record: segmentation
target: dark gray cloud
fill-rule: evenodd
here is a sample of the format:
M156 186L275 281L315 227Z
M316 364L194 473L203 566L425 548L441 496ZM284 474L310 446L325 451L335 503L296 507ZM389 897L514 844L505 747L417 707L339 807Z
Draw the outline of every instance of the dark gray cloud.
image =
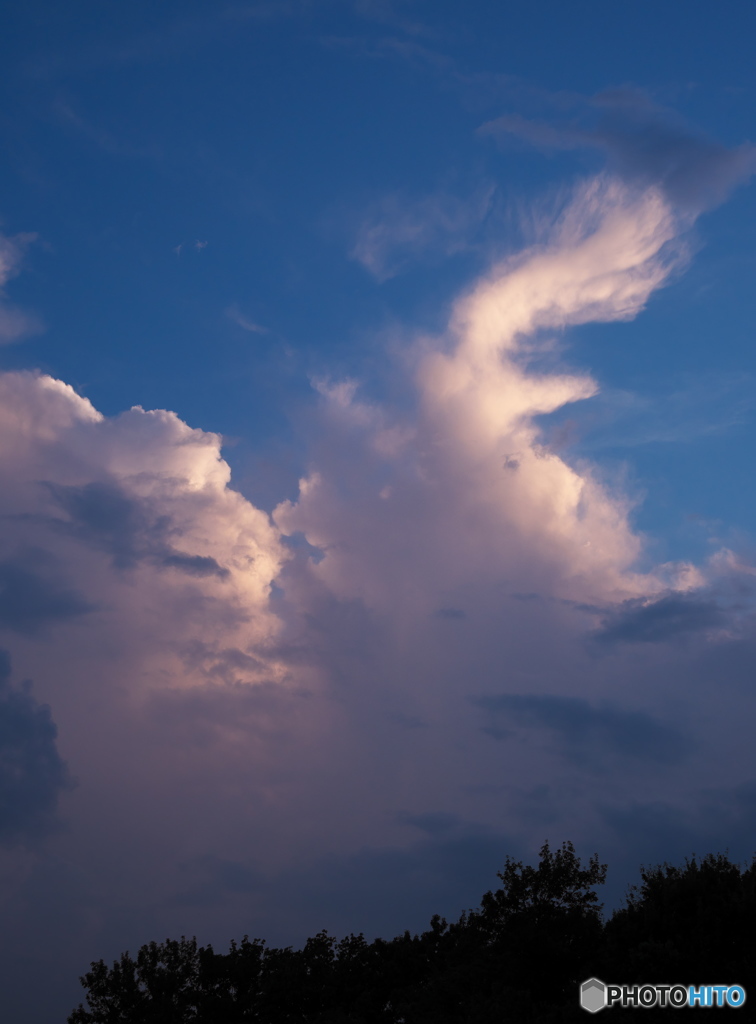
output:
M467 613L462 609L454 607L442 607L435 611L434 615L438 618L449 620L463 620L467 618Z
M633 803L625 806L603 807L601 811L603 819L618 833L624 836L642 836L644 842L653 847L670 851L670 855L676 856L720 850L723 845L732 846L738 857L753 855L756 845L756 781L749 781L730 788L712 789L698 792L690 807L674 806L662 801L651 803Z
M740 636L727 642L696 649L694 663L690 664L688 676L695 685L702 685L717 689L724 688L744 694L749 694L753 692L756 679L756 637L753 628Z
M543 150L599 149L605 154L610 170L629 181L642 186L660 185L678 208L695 214L721 203L733 188L756 172L756 148L747 144L731 149L711 139L689 124L679 115L657 104L642 90L624 88L605 91L592 98L574 103L572 120L555 123L527 119L518 114L507 114L482 126L481 131L499 137L516 137Z
M56 579L55 563L51 556L41 549L28 549L0 562L0 626L24 634L34 634L55 622L66 621L92 611L94 607L82 597Z
M230 572L225 568L220 566L216 560L209 556L190 555L178 552L167 551L163 553L156 553L153 557L155 564L167 568L175 568L188 575L198 577L216 576L220 578L226 578Z
M217 899L219 892L245 894L258 892L265 887L266 879L259 871L245 863L209 854L185 869L192 878L188 888L174 898L177 905L192 906L212 905Z
M594 635L600 643L660 643L688 634L696 634L726 625L730 617L714 598L678 592L674 592L655 601L631 600L625 602L605 616L602 626Z
M581 767L598 770L605 764L608 757L617 756L664 765L676 764L690 751L691 743L677 728L661 722L644 712L624 710L609 704L594 706L585 699L561 696L500 694L472 697L473 703L485 712L487 720L483 730L496 739L505 739L513 734L513 727L550 729L563 756Z
M751 144L729 149L690 126L682 117L653 103L650 98L639 90L622 89L608 91L597 96L594 102L601 115L594 136L596 143L606 149L611 162L623 176L661 184L672 200L688 209L698 211L716 205L724 200L733 187L750 177L756 168L756 150Z
M429 724L418 716L409 715L401 712L391 713L386 716L387 720L395 724L404 729L409 729L427 728Z
M10 684L10 658L5 650L0 650L0 843L10 845L36 838L48 831L54 823L54 815L59 793L70 785L67 769L58 753L56 745L57 730L47 706L38 704L34 699L28 682L17 688Z
M134 565L142 554L143 538L152 531L164 532L167 523L150 523L141 505L125 495L116 484L97 481L80 486L67 486L48 483L47 487L58 505L69 517L65 525L68 531L88 543L106 549L112 557L115 567L124 568Z
M451 831L463 823L458 815L442 812L428 812L419 814L403 814L398 818L402 823L411 825L430 836L442 835Z
M173 528L169 516L154 514L146 501L139 501L129 496L114 481L94 481L82 486L67 486L48 483L47 487L58 505L67 515L67 520L57 525L86 543L108 552L117 568L129 568L141 561L147 561L159 567L172 568L191 576L225 578L230 574L211 557L187 554L174 549L168 541Z

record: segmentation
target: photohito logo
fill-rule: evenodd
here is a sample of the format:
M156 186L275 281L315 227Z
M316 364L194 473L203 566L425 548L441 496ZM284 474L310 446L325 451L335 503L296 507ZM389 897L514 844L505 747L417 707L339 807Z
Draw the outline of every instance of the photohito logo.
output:
M746 993L743 987L738 985L702 985L698 986L672 985L611 985L591 977L580 985L580 1004L583 1009L591 1013L616 1005L641 1008L662 1007L742 1007L746 1000Z

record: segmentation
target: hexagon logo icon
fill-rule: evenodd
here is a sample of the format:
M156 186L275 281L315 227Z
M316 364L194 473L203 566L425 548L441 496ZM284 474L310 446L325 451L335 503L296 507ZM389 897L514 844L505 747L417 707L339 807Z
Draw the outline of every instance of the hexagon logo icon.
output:
M592 978L582 983L580 991L580 1004L583 1009L591 1013L595 1013L604 1008L607 1003L607 992L606 985L601 981L595 978Z

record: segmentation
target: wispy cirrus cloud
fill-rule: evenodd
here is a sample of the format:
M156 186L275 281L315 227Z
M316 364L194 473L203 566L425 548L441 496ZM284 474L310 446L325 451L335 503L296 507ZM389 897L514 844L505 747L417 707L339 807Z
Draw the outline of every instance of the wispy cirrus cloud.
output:
M234 303L227 307L224 312L226 317L243 330L249 333L265 335L269 333L269 329L253 320L242 312L239 306Z
M656 103L649 94L639 89L624 87L604 91L592 97L574 97L567 105L570 119L535 120L516 113L505 114L481 125L479 132L503 140L515 138L546 151L587 148L601 151L606 157L610 171L638 187L660 187L681 213L693 216L722 202L734 187L749 179L756 171L756 147L748 143L731 149L708 137L675 112Z
M724 434L746 427L752 420L756 403L753 392L753 382L747 374L716 374L711 372L705 375L689 375L669 381L658 382L656 392L643 394L631 390L607 387L602 390L579 419L560 417L549 425L547 433L550 442L558 447L562 438L573 441L579 438L579 450L590 455L611 448L620 449L652 444L692 444L707 436Z
M471 249L476 233L491 211L495 190L494 186L489 185L464 198L442 191L417 199L398 194L385 197L373 205L360 226L350 256L382 283L419 262L432 262Z
M398 31L412 37L421 37L432 38L438 36L438 31L429 24L409 15L402 8L409 11L413 5L394 0L353 0L354 11L360 18L377 23Z
M10 236L0 233L0 345L14 343L26 336L37 334L44 330L44 326L40 318L34 314L23 310L9 303L6 298L5 289L7 282L19 273L28 246L37 239L37 234L28 232Z

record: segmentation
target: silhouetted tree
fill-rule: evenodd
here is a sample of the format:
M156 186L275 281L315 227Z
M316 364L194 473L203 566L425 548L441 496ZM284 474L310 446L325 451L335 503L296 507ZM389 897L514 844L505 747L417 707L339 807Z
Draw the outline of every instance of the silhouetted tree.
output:
M169 940L159 945L153 942L141 947L135 961L127 952L109 970L103 961L91 964L92 970L81 979L87 990L88 1011L81 1006L68 1018L70 1024L114 1024L121 1021L160 1022L164 1024L183 1024L197 1020L196 1001L199 984L200 962L196 941L183 938L179 941Z
M605 928L605 974L623 983L716 984L741 984L756 999L756 857L747 868L742 868L723 854L710 854L699 860L692 858L681 868L666 864L641 870L641 884L631 887L623 907L615 911ZM646 1013L643 1019L654 1019Z
M69 1015L68 1024L351 1024L495 1024L507 1019L522 1024L559 1024L586 1019L578 1004L579 984L593 974L610 983L741 984L756 994L756 862L743 870L722 854L689 861L681 869L667 864L641 871L641 884L630 889L624 906L603 925L596 887L604 882L607 868L595 856L583 867L570 842L553 851L544 843L537 868L508 858L499 876L500 887L483 895L480 906L450 924L436 914L426 932L368 943L361 934L338 940L322 931L307 941L301 950L277 949L246 936L223 955L186 938L142 946L134 960L127 952L109 968L100 960L82 979L88 1002ZM654 1010L644 1012L644 1021L665 1020ZM636 1011L615 1009L613 1019Z
M553 852L547 843L541 848L539 866L534 868L508 858L499 877L502 887L483 896L480 910L471 911L451 926L436 916L430 930L416 940L423 957L414 988L401 1008L408 1022L476 1022L501 1021L503 1007L510 1007L512 1018L523 1022L549 1020L549 1006L558 1006L563 1021L568 1004L577 1007L577 987L590 969L601 939L600 903L594 887L605 881L606 869L595 856L584 869L570 842Z

